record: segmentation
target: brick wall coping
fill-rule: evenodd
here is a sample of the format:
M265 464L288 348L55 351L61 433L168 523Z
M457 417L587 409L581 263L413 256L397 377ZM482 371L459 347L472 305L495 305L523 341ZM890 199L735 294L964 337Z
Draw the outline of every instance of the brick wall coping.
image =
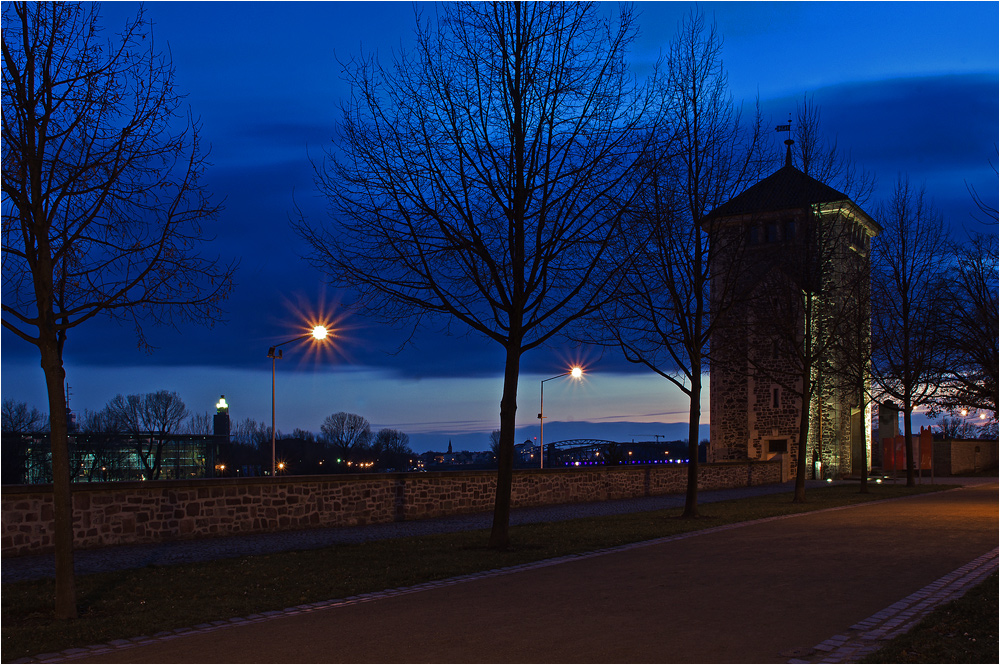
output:
M266 485L281 486L328 482L369 482L381 480L411 480L425 478L454 478L460 476L496 476L497 469L459 470L412 472L356 473L282 476L276 479L269 477L240 477L120 482L98 482L72 483L72 493L91 491L173 489ZM625 472L631 470L649 468L687 468L686 464L635 464L606 466L566 467L553 469L525 468L514 468L514 474L565 474L583 471L605 473ZM52 494L52 483L24 485L3 485L0 489L0 495ZM705 467L746 466L774 464L773 462L756 460L724 460L710 463L699 463L699 468Z

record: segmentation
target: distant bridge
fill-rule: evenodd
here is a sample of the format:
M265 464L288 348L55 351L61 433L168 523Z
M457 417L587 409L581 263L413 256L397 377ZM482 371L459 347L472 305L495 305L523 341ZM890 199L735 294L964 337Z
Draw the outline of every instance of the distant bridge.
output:
M617 442L608 440L588 439L573 439L569 440L560 441L549 444L559 449L568 449L580 447L587 447L610 446L621 445Z

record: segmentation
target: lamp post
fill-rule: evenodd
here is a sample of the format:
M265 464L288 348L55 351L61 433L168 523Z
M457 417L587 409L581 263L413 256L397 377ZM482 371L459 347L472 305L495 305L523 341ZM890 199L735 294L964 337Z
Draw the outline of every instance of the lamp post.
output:
M544 426L544 383L555 379L570 375L576 379L581 379L583 372L582 368L577 366L568 371L558 375L545 379L540 382L540 411L538 415L540 422L540 469L544 467L544 434L543 430Z
M279 347L298 341L304 340L310 337L317 341L323 340L327 338L329 334L327 327L322 325L315 325L309 333L303 334L270 347L266 356L272 360L272 413L271 436L271 464L272 477L276 476L276 440L275 417L275 399L276 373L275 360L283 358L283 353Z

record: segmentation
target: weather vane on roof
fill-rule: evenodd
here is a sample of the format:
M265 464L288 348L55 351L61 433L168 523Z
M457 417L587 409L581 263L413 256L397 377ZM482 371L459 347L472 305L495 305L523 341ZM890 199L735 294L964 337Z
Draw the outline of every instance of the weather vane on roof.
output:
M788 124L776 125L775 131L779 133L782 132L787 132L787 137L784 143L786 146L786 166L792 166L791 147L794 142L791 138L791 123L792 125L791 113L789 112Z
M787 132L790 139L791 124L792 122L791 117L791 113L789 112L788 124L777 125L775 128L775 132Z

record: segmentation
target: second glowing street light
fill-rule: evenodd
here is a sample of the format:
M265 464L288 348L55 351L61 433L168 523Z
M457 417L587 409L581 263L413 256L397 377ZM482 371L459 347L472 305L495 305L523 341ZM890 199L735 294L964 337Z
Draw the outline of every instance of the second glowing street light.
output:
M295 342L311 338L318 341L326 339L329 334L327 327L322 325L317 325L312 328L311 332L300 335L270 347L266 356L272 360L272 413L271 436L271 471L272 479L276 474L276 440L275 417L275 360L283 358L283 353L279 347Z
M539 439L540 443L540 468L544 468L544 383L552 380L566 376L571 376L576 379L581 379L583 372L582 367L573 367L570 371L545 379L540 382L540 411L538 417L540 421L540 435Z

